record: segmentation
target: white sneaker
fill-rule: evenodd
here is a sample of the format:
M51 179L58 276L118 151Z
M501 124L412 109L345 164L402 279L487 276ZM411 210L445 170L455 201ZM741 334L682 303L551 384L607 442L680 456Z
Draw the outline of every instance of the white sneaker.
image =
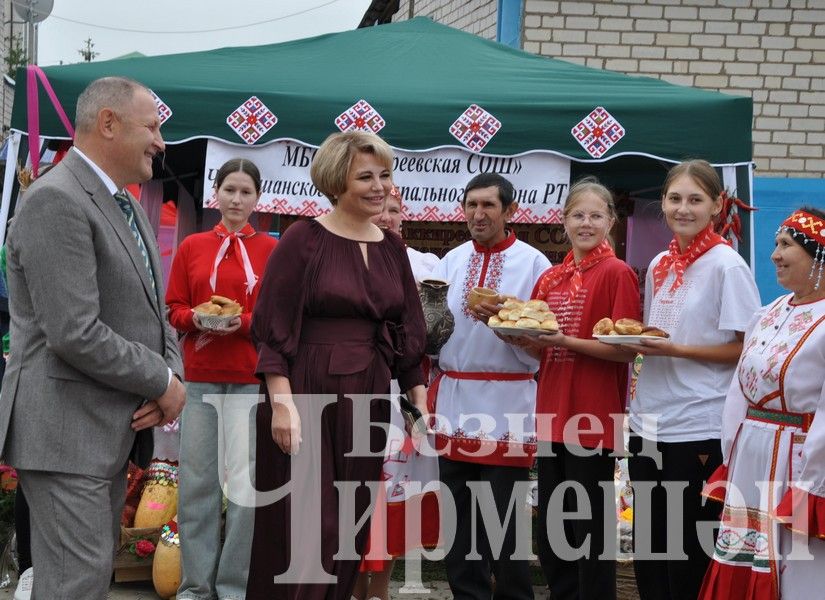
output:
M14 600L29 600L31 599L33 583L33 568L29 567L19 576L18 583L13 599Z

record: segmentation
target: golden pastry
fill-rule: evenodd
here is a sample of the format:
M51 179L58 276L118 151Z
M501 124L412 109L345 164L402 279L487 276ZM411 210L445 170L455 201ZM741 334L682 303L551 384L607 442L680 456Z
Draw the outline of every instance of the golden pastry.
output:
M623 335L637 335L641 334L644 327L644 324L634 319L623 318L618 320L614 323L614 328L617 333Z
M540 328L541 322L537 320L530 318L519 318L515 325L518 328L532 329L536 329Z
M614 326L612 319L605 317L596 323L593 329L593 335L609 335L612 330Z

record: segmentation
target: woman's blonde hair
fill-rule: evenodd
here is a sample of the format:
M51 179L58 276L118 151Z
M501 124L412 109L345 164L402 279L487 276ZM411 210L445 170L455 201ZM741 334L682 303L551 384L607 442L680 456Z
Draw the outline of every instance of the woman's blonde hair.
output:
M313 159L310 169L310 176L315 187L329 199L334 206L337 202L337 197L346 191L347 183L347 177L356 153L363 152L375 156L384 167L391 171L393 166L393 152L389 145L378 136L372 133L359 131L351 131L331 134L320 146Z
M618 220L612 193L593 176L587 176L576 181L570 189L563 210L563 218L567 218L583 194L589 192L594 194L604 201L609 216L614 221Z

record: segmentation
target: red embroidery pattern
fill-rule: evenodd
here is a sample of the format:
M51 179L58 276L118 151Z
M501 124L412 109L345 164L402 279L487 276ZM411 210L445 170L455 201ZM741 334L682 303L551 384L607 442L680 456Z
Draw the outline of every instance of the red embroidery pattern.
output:
M505 257L503 252L496 252L491 255L485 280L485 286L494 289L498 289L500 284L501 279L503 272L503 268Z
M813 321L812 311L809 310L796 315L788 327L790 333L795 334L807 329Z
M464 292L462 299L461 309L463 314L468 318L473 318L467 303L467 298L472 288L477 286L483 260L483 256L479 253L475 252L471 255L463 286Z
M464 293L461 306L462 313L468 318L474 318L469 310L467 303L467 297L469 293L474 287L481 286L493 289L498 289L503 272L503 267L505 259L504 252L497 251L486 253L489 257L484 274L484 282L480 281L484 265L485 253L476 252L474 251L471 255L467 271L464 282Z

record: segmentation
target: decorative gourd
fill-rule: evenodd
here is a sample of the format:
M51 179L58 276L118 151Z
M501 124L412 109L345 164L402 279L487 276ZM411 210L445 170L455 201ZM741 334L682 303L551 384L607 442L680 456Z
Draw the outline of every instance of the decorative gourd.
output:
M162 461L153 461L145 472L145 483L134 521L134 528L160 528L177 514L177 463Z
M154 557L152 571L153 585L158 596L165 600L174 598L181 583L181 567L180 544L176 516L171 521L163 526Z

